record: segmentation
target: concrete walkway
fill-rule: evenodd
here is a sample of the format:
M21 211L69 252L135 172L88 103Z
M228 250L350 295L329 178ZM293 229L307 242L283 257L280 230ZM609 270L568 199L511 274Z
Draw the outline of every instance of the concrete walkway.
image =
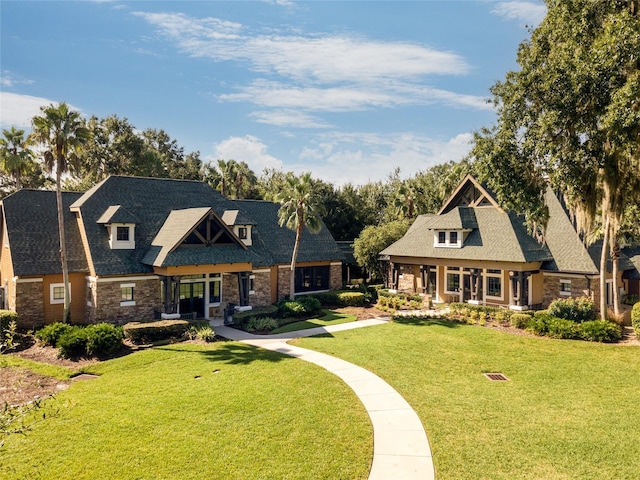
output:
M297 338L384 324L389 319L372 319L275 335L254 335L222 325L214 320L212 324L216 334L225 338L289 355L318 365L341 378L358 396L368 413L372 424L374 436L374 445L373 460L368 480L404 479L402 480L435 479L435 473L429 443L420 419L404 398L382 379L369 371L353 364L332 356L286 344L288 340Z

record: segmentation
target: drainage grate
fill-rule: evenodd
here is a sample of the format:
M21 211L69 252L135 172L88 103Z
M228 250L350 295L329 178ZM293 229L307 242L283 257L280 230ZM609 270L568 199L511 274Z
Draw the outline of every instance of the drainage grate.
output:
M500 373L484 373L485 377L492 381L507 381L509 380L504 374Z

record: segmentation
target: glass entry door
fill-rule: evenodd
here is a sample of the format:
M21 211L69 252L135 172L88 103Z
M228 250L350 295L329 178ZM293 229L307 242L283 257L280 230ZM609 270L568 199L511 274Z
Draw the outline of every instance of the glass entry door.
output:
M205 283L197 282L199 283L184 283L180 285L180 313L185 314L196 313L198 318L203 318L205 311L205 297L204 295Z

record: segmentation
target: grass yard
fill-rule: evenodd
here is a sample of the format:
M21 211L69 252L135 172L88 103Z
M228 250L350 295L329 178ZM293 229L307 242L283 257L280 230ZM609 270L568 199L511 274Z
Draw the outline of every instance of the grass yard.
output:
M296 340L294 344L334 355L373 371L398 390L413 407L422 420L430 440L438 480L456 479L637 479L640 471L638 408L640 393L640 348L634 347L555 340L514 335L490 329L432 320L405 320L382 326L337 333L327 336ZM509 382L492 382L483 377L482 372L501 372L509 378Z
M351 390L336 377L318 367L296 359L233 342L221 342L209 345L181 344L150 349L88 367L84 370L101 375L98 379L76 382L47 403L51 416L35 425L26 436L11 435L0 450L0 478L7 479L159 479L164 478L215 479L367 479L372 457L372 432L367 414Z
M331 310L323 310L323 316L321 317L290 323L276 329L269 333L274 334L283 333L325 326L334 325L356 321L356 316L351 314L342 313Z

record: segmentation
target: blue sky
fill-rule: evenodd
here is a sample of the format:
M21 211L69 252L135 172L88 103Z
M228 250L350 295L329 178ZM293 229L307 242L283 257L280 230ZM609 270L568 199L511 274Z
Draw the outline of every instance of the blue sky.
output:
M302 2L284 1L90 1L1 1L0 122L3 129L13 125L26 128L41 105L66 101L87 116L116 114L127 119L139 129L162 128L188 152L200 150L202 160L244 160L259 175L266 166L296 172L311 171L315 176L337 184L360 184L385 178L398 166L404 178L444 161L459 160L468 150L472 132L495 122L495 113L487 101L490 86L516 67L517 46L529 35L526 26L536 26L546 13L542 1L322 1Z

